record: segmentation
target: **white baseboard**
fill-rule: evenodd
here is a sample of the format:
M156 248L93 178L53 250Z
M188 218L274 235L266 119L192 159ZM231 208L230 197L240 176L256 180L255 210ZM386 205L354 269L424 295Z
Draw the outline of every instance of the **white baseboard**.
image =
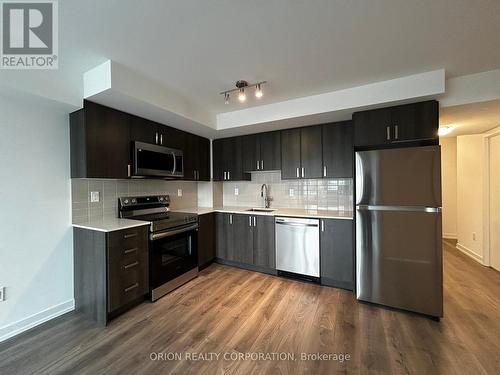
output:
M0 342L4 341L12 337L30 329L38 325L71 311L75 309L75 303L74 298L60 304L39 312L20 320L0 328Z
M472 250L458 243L457 242L456 248L463 253L476 261L482 265L484 265L483 262L483 257Z
M457 238L457 234L455 233L443 233L442 236L442 238L447 239L451 239L456 240Z

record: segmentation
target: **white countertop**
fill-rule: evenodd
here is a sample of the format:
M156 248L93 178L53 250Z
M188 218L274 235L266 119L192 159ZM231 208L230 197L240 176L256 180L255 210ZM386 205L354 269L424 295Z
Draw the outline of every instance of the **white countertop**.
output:
M91 219L84 221L72 224L73 228L74 227L104 232L109 232L147 225L150 225L150 222L146 221L124 219L118 218L111 218L101 218Z
M272 209L275 211L269 212L247 211L253 207L237 207L225 206L223 207L200 207L180 209L176 209L173 211L191 213L201 215L214 212L218 212L238 214L258 215L275 216L282 216L299 217L314 218L337 219L342 219L353 220L353 211L327 210L312 210L300 209L280 208Z

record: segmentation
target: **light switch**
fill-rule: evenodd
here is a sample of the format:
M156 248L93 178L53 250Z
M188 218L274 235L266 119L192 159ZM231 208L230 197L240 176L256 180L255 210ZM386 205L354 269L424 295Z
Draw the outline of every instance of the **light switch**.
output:
M182 197L183 193L182 189L178 189L177 194L178 197Z
M234 195L237 196L239 195L239 190L240 189L236 188L234 190Z
M294 196L294 190L295 189L291 188L289 190L289 195L290 197Z
M90 192L90 199L91 203L99 202L100 200L100 196L99 191L94 191Z

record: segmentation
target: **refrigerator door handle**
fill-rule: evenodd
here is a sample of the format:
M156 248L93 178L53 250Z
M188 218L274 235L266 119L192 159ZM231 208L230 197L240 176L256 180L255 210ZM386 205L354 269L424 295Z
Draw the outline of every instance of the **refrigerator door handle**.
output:
M436 207L414 206L410 206L376 205L357 205L356 208L357 210L366 211L399 211L416 212L420 212L437 213L442 211L442 207Z

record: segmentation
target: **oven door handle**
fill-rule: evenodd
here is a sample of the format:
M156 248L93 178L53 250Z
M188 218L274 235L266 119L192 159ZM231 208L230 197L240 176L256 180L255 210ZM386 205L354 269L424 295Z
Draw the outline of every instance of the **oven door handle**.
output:
M150 240L153 240L152 241L168 237L178 234L193 230L198 229L198 225L197 223L192 225L175 230L152 234L150 236Z

